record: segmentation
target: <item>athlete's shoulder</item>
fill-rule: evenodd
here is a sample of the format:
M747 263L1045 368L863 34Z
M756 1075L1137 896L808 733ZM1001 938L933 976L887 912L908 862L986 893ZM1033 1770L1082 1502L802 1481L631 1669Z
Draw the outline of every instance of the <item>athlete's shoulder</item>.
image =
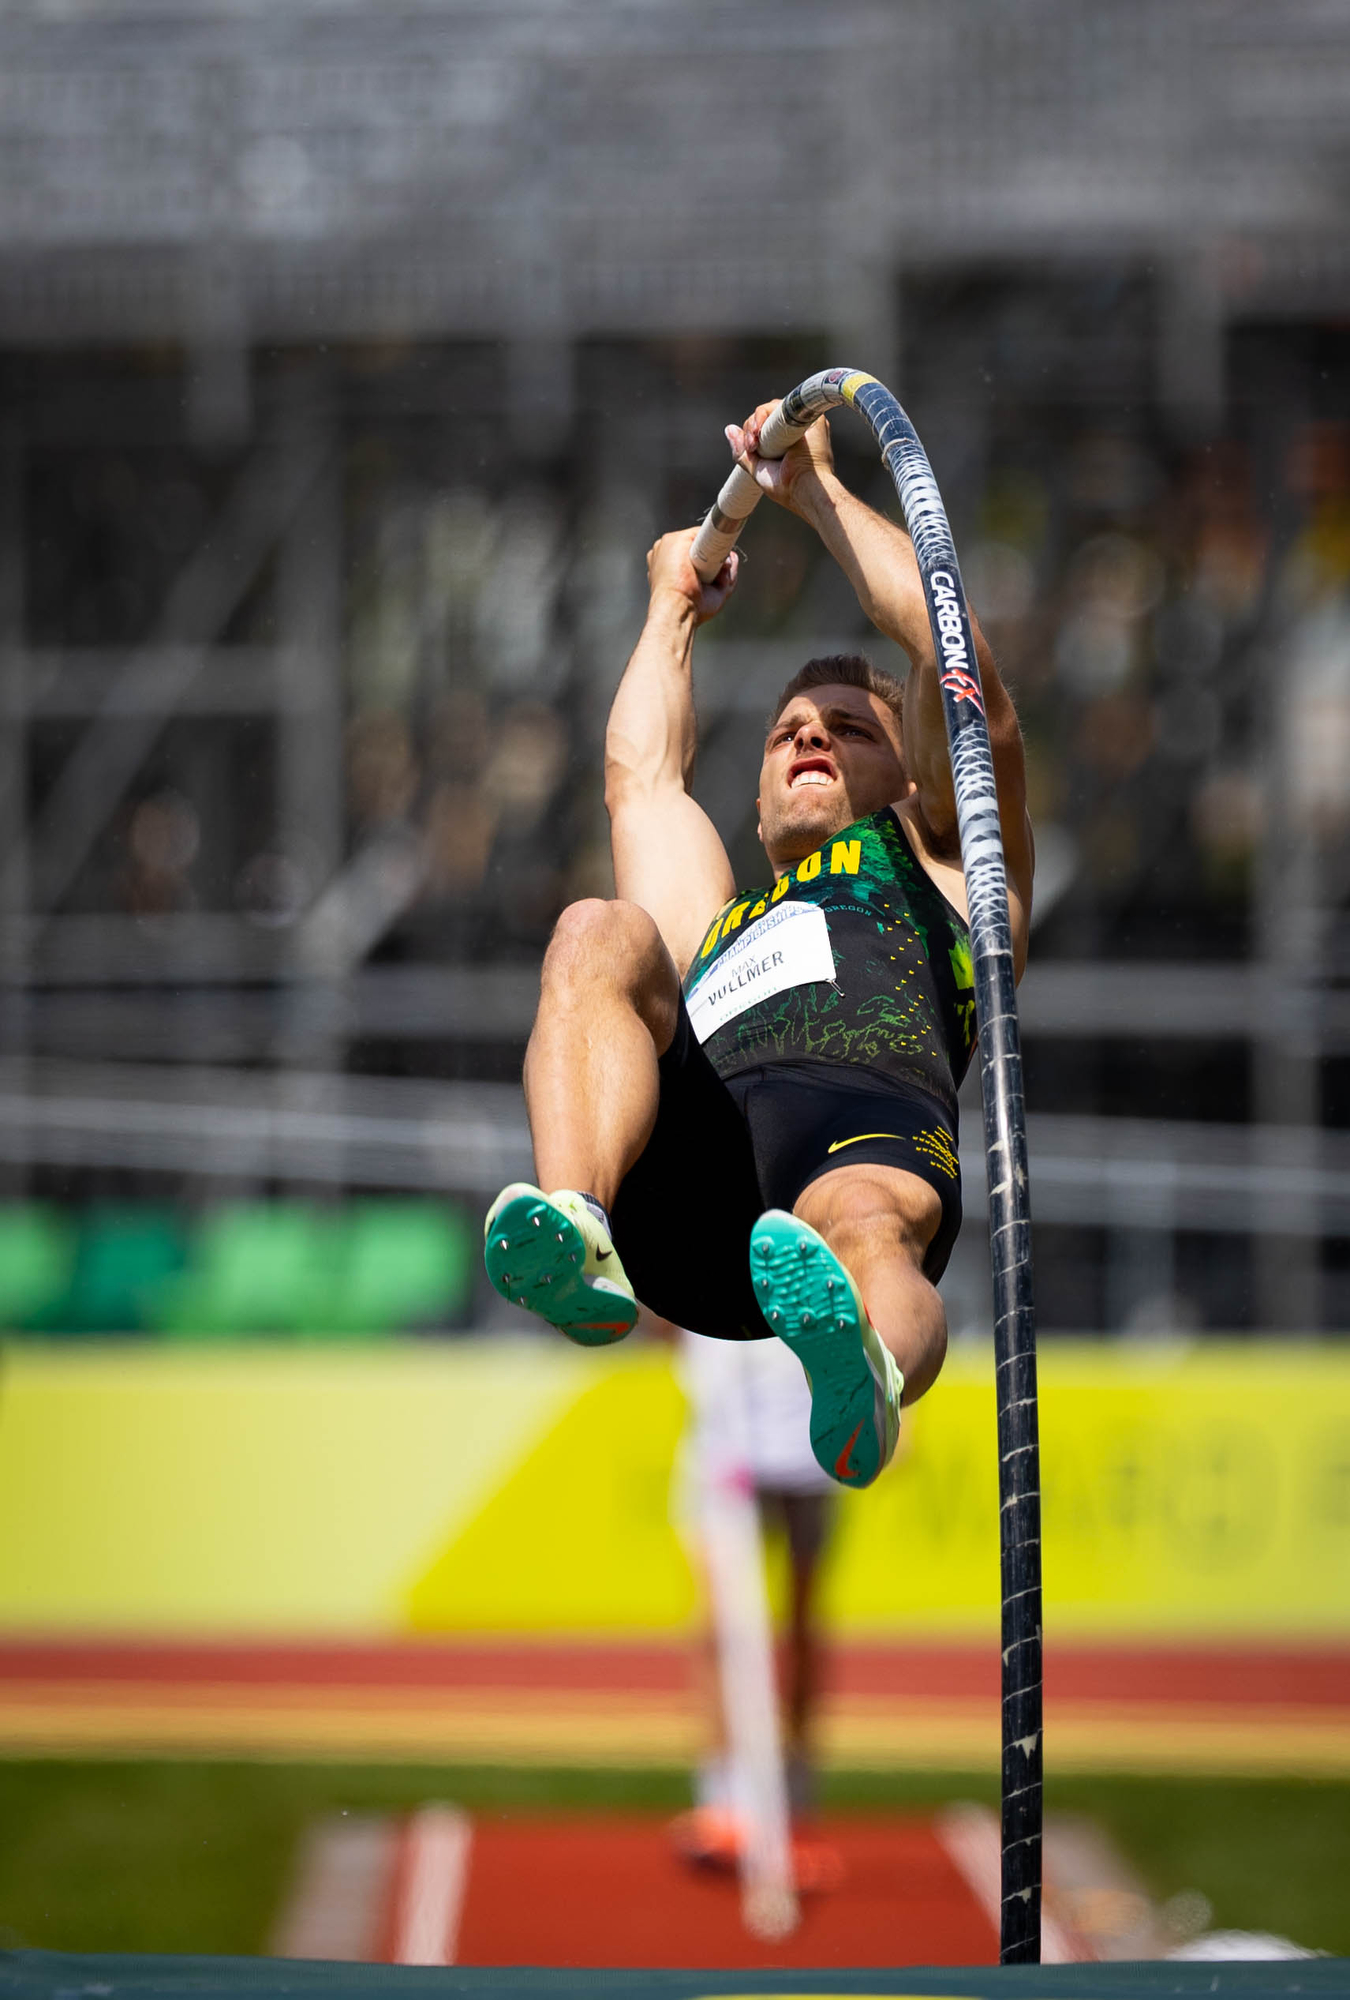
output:
M968 905L965 879L958 842L952 852L946 842L935 841L914 795L897 802L888 809L917 866L963 923L968 924Z

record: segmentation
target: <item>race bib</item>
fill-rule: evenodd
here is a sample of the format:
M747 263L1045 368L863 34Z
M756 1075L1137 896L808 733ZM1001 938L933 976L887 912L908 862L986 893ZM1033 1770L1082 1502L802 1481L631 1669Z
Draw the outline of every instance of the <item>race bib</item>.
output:
M793 986L835 979L835 963L824 912L814 904L787 902L756 920L713 964L688 995L686 1003L696 1037L701 1044L726 1023L759 1002Z

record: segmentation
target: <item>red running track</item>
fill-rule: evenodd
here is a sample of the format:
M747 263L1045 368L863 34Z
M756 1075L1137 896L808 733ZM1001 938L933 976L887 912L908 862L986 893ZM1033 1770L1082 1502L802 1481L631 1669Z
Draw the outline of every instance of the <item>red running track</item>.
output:
M993 1927L925 1820L825 1819L813 1830L839 1850L847 1873L840 1889L804 1902L802 1924L790 1938L774 1946L759 1945L742 1927L735 1879L691 1870L674 1859L665 1828L645 1818L476 1819L456 1959L462 1965L723 1968L993 1964L999 1955Z
M416 1640L383 1644L146 1642L119 1639L0 1640L0 1682L107 1682L406 1690L464 1687L681 1692L690 1685L688 1653L681 1645ZM1067 1645L1052 1643L1046 1648L1045 1675L1048 1701L1305 1705L1317 1709L1350 1709L1350 1645ZM999 1683L997 1644L838 1645L830 1654L829 1687L836 1694L997 1702Z

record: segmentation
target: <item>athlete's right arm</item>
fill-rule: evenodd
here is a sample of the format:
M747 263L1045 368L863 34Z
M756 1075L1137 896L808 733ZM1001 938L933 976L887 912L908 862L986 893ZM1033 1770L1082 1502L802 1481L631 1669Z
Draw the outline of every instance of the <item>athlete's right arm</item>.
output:
M688 559L695 529L663 535L647 556L650 594L647 619L611 707L605 745L606 803L610 818L616 894L648 910L682 976L712 919L734 892L734 877L722 842L711 821L690 795L697 734L691 675L692 646L696 627L719 612L735 583L738 558L734 552L712 584L702 584Z

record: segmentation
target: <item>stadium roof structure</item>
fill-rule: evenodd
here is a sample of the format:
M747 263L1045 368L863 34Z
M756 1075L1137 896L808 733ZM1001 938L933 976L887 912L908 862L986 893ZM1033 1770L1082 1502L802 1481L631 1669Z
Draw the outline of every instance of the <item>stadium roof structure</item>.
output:
M872 323L878 287L903 263L1120 252L1162 261L1182 294L1223 317L1350 305L1350 248L1345 239L1344 107L1350 95L1350 37L1343 8L1318 0L1025 1L1013 10L982 0L743 0L732 10L705 0L441 0L376 5L304 0L29 0L0 16L0 339L12 345L182 337L190 341L822 331L843 337Z

